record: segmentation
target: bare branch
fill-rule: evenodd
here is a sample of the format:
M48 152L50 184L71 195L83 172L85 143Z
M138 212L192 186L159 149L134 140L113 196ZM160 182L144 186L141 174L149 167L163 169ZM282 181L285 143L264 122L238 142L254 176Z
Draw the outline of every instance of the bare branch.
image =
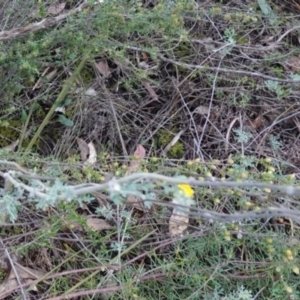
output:
M295 83L300 81L300 80L288 79L282 79L267 75L257 72L251 72L243 70L231 69L222 68L216 67L208 67L204 65L197 65L185 63L171 59L166 57L161 54L158 54L159 59L163 61L171 63L175 65L181 66L181 67L192 70L205 70L216 71L224 73L228 73L244 75L255 77L257 77L269 80L288 83Z
M8 40L20 37L32 32L33 32L53 26L64 20L71 15L73 15L83 10L83 8L87 6L87 0L84 0L84 2L76 8L72 9L65 13L59 15L55 17L49 17L42 20L38 22L32 23L24 27L15 28L11 30L5 31L1 31L0 34L0 40Z

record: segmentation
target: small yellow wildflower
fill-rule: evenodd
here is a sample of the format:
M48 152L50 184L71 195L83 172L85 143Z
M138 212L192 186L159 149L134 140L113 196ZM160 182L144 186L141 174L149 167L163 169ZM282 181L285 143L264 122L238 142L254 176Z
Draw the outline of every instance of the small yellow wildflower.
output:
M291 294L293 291L293 289L291 287L287 286L285 286L285 289L287 293Z
M292 269L292 270L297 276L299 273L299 268L296 266L295 265Z
M292 256L293 254L291 250L289 249L288 248L285 252L286 256Z
M181 193L182 193L187 197L192 198L194 194L194 190L192 188L189 184L178 184L178 188L179 188Z

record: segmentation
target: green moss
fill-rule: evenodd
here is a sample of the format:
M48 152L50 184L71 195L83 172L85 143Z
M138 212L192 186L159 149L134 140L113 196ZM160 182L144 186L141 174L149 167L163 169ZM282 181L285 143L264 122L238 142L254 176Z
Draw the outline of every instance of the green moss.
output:
M182 59L183 59L190 56L191 54L192 56L193 48L192 50L190 44L186 42L181 42L183 43L179 43L175 50L176 54Z
M5 147L16 141L20 138L22 125L20 121L12 120L14 121L3 121L3 122L0 126L0 133L1 131L0 138L0 149ZM22 143L22 148L26 147L29 143L30 139L24 139Z
M19 139L21 135L22 129L23 124L21 120L0 120L0 149L9 145L13 142ZM30 142L30 138L28 138L23 140L22 145L23 148L27 146ZM39 146L39 142L38 142L35 148L33 149L37 149ZM42 116L42 114L40 111L40 116ZM46 113L41 110L44 114Z
M184 153L184 145L182 142L178 141L177 141L174 146L171 147L167 154L168 157L171 158L177 158L175 159L182 158L182 157ZM158 146L164 148L169 144L174 137L174 135L162 130L158 131ZM177 129L173 129L172 132L176 133Z
M38 119L39 120L40 120L44 119L47 113L46 112L43 108L39 105L37 109L35 110L33 116L34 114L34 117Z
M86 87L89 87L92 80L94 79L95 75L94 71L91 68L87 67L83 69L80 74L80 77L83 83Z
M1 148L5 147L18 139L20 135L21 125L21 121L5 120L1 120L0 127L1 134L0 135L0 148Z

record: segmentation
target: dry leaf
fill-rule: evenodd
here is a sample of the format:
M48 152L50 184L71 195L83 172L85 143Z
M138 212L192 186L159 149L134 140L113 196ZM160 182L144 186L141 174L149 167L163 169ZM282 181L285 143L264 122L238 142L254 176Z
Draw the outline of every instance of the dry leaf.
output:
M145 148L141 145L139 143L134 153L135 159L133 159L130 163L129 167L126 173L126 176L133 173L137 171L140 166L142 159L145 158L146 154L146 152Z
M89 151L89 157L86 162L89 164L93 164L96 163L97 159L97 155L96 150L93 143L91 141L88 145Z
M17 289L19 285L16 279L9 279L9 276L3 280L2 284L0 284L0 299L4 299L2 295L3 294L8 291L11 290Z
M174 207L172 214L169 221L169 231L172 236L174 236L182 234L187 228L189 224L190 205L194 202L191 199L192 199L194 192L194 191L190 185L186 184L179 184L178 186L180 190L180 194L176 196L172 199L172 204L177 205L179 205ZM187 199L186 198L185 200L181 198L183 194ZM190 202L186 200L190 198ZM184 201L185 205L183 206L182 207Z
M146 155L146 151L144 147L141 145L139 143L134 153L135 159L133 159L130 163L129 167L125 175L127 176L137 171L141 165L142 159L144 159ZM129 195L127 198L127 203L128 203L133 206L139 210L144 211L146 211L146 209L143 204L143 203L139 197L133 195Z
M75 90L75 94L82 94L80 95L84 94L86 96L93 97L98 95L97 91L93 88L91 87L86 90L83 88L78 88Z
M138 144L136 151L135 150L134 155L140 159L144 159L146 155L146 151L144 147L142 145Z
M195 109L193 113L204 115L208 115L210 110L209 111L209 107L201 105L199 106Z
M289 58L285 60L285 64L291 71L295 73L299 73L300 71L300 57L298 56L293 56L289 57Z
M56 68L51 71L52 72L46 73L49 71L50 67L49 67L47 68L46 68L44 72L43 72L41 76L36 83L32 89L33 90L34 90L41 87L43 84L43 82L41 78L43 77L47 78L48 81L50 81L56 74L58 70Z
M16 262L14 262L14 269L16 270L18 277L22 283L32 282L34 280L38 279L42 277L46 274L45 272L25 267ZM19 285L14 271L11 267L10 271L0 286L0 299L3 299L2 294L10 290L14 290L19 288ZM37 290L36 286L31 286L32 290Z
M47 12L48 14L55 15L59 14L64 9L66 5L66 2L62 2L64 3L54 4L48 7Z
M263 124L264 123L264 119L263 115L261 115L257 116L254 120L253 122L252 120L252 127L253 125L255 129L259 129Z
M274 36L267 36L263 38L260 42L260 44L265 44L270 43L274 41Z
M96 192L91 193L95 198L98 201L99 205L103 206L107 206L110 199L109 196L102 193L98 191ZM105 180L106 183L109 180Z
M133 206L137 209L141 211L147 211L147 210L144 206L142 201L140 197L133 195L129 195L126 200L127 200L126 203Z
M55 112L59 112L63 114L64 116L65 114L65 107L63 106L59 107L58 106L55 110Z
M107 230L115 228L112 226L106 221L102 219L96 218L88 218L87 220L87 224L92 230L96 231L100 231Z
M158 97L154 90L146 80L143 80L141 81L143 85L147 90L151 96L154 101L158 101Z
M147 53L143 52L141 54L144 61L146 62L150 61L149 60Z
M38 279L46 274L44 271L32 269L32 268L25 267L20 264L16 262L14 262L15 266L15 268L20 278L21 277L23 279ZM9 274L13 273L12 277L15 278L15 274L13 271Z
M144 60L143 62L141 62L138 64L139 68L143 69L144 70L148 70L150 67L149 63L148 65Z
M16 140L16 141L7 146L0 149L1 150L6 150L7 152L11 152L15 150L19 143L19 139Z
M78 144L80 151L81 159L83 162L87 161L87 159L90 153L90 149L88 145L84 140L80 138L76 138L76 140Z
M254 120L247 120L244 125L253 129L258 130L264 123L264 119L263 115L261 115L257 116Z
M189 224L189 214L182 211L178 211L175 207L169 221L169 231L172 236L174 236L182 234L187 228Z
M85 95L88 96L97 96L97 94L96 90L92 88L89 88L85 91Z
M106 60L102 60L97 63L96 62L94 63L96 68L102 76L107 77L111 74L111 73L110 69Z
M45 76L50 68L51 67L49 67L45 69L41 76L33 87L32 90L34 90L41 87L42 85L41 77Z

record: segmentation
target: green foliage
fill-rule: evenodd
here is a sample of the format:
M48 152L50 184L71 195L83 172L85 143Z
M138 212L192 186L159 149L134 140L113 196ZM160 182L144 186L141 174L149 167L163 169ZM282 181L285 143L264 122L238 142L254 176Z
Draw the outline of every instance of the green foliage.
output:
M269 137L269 141L271 146L274 151L276 151L280 150L282 146L282 142L280 142L278 138L272 134Z
M23 195L18 190L11 192L9 192L4 189L0 189L1 200L0 201L1 208L0 213L0 218L2 222L7 220L5 219L7 219L11 222L13 222L17 220L18 216L18 211L20 207L21 204L18 198Z
M0 148L2 148L10 144L18 139L20 134L19 129L17 129L21 127L21 121L11 120L2 120L0 124Z
M270 80L266 80L268 81L265 81L265 84L268 89L276 93L277 98L279 101L284 97L288 96L291 92L291 90L290 89L286 89L282 88L279 82Z
M128 45L140 47L147 50L155 60L157 49L150 37L154 35L161 38L165 48L169 48L173 38L179 38L187 33L184 29L184 15L188 11L194 9L191 0L164 1L151 10L144 8L141 1L129 0L117 1L105 1L100 5L96 5L90 0L89 5L82 11L74 15L70 15L67 21L55 27L37 31L10 41L0 41L0 61L2 89L4 95L3 102L5 109L0 114L6 113L6 107L11 108L12 98L15 105L26 111L30 110L18 96L25 87L32 88L40 77L46 66L54 66L60 70L64 66L72 64L89 52L94 56L108 56L121 62L125 60ZM36 11L42 19L48 3L38 2L35 7L31 7L31 11ZM82 72L82 79L85 85L89 85L88 81L92 81L92 73L85 68ZM60 122L67 126L72 126L71 120L60 117ZM132 68L132 72L137 74L130 80L135 80L140 77L138 69ZM17 8L24 1L18 0L15 6ZM17 16L18 12L12 9L12 16ZM53 96L44 95L53 101ZM29 17L27 22L32 22Z
M247 132L240 129L233 129L233 130L235 134L235 138L238 143L242 143L243 144L249 142L249 140L254 136L249 132Z
M93 231L86 225L86 217L78 211L78 207L87 207L93 197L76 196L74 186L58 181L42 181L33 179L25 182L36 191L46 191L46 198L36 196L27 198L27 206L41 214L47 214L40 209L56 212L45 220L45 225L35 234L34 242L17 247L16 252L25 254L40 247L52 252L53 245L51 241L63 230L74 230L78 228L85 228L86 239L91 241L88 246L78 242L79 248L71 244L64 244L64 248L68 255L63 262L64 268L87 268L107 262L109 267L114 262L125 263L128 256L139 255L147 250L149 263L140 268L133 264L122 267L122 271L115 271L116 280L122 285L122 295L111 294L109 299L131 299L133 292L138 299L156 299L162 296L174 299L184 298L213 300L218 299L252 299L261 290L261 299L269 299L275 295L283 299L292 292L296 295L297 284L295 280L298 272L297 265L299 244L292 241L288 233L275 226L270 231L257 220L245 220L238 222L213 222L208 226L204 220L194 215L190 220L192 227L202 232L200 237L186 235L183 240L179 239L169 247L163 247L160 251L152 252L148 242L144 245L141 241L153 228L151 222L142 225L134 214L122 205L130 194L139 197L147 207L155 212L153 216L159 226L168 226L168 208L164 205L175 197L178 204L214 210L224 205L229 212L245 211L269 204L242 193L242 190L219 189L213 191L208 187L195 187L195 198L188 203L181 197L177 187L162 181L154 183L144 181L119 183L113 179L104 191L112 201L107 205L98 206L95 212L99 217L113 223L116 218L116 207L123 207L118 214L118 226L104 234ZM224 163L216 160L203 164L198 160L185 162L183 170L203 176L212 176L209 172L214 172L220 178L228 177L232 180L246 180L264 182L274 181L280 184L295 185L295 176L281 174L276 170L282 167L268 158L262 159L246 156L232 156ZM54 161L53 157L42 161L37 156L27 156L25 160L28 171L63 179L68 181L79 175L78 182L102 180L95 175L100 172L92 166L86 166L82 169L76 167L78 157L68 158L74 164L69 166ZM21 185L4 193L1 209L2 216L7 215L13 222L24 209L18 199L22 198L23 189ZM59 295L62 286L65 292L72 288L67 280L57 279L54 284ZM151 272L157 272L157 276L164 274L164 284L158 284L157 279L143 280ZM92 289L96 282L91 280L86 281L82 277L81 288ZM160 165L158 159L151 159L148 163L155 172ZM112 161L110 168L115 171L123 168L121 164ZM234 274L246 275L251 279L241 281ZM103 162L108 158L108 154L102 151L99 155ZM92 280L102 280L100 274L95 274ZM179 170L176 168L169 171L172 175ZM22 177L16 178L17 182L22 182ZM250 188L246 192L258 191ZM294 238L298 235L298 231L294 231ZM153 205L152 201L162 199ZM265 190L266 197L270 191ZM137 275L141 280L135 281ZM137 244L131 248L132 242ZM256 274L264 274L261 278Z
M69 127L70 127L74 126L74 122L66 117L65 115L61 114L58 117L58 118L60 122L61 123L66 126Z
M47 251L46 262L41 262L41 268L51 272L86 271L75 275L51 278L51 285L44 285L48 297L67 295L72 292L93 290L97 288L115 287L113 291L96 295L110 299L190 299L221 300L284 299L299 298L299 229L293 219L263 218L260 213L263 208L293 207L295 214L299 207L297 197L257 187L214 188L213 183L232 181L236 183L253 182L299 187L298 180L281 161L237 154L224 159L203 162L199 159L184 161L185 144L179 140L166 154L171 158L179 158L175 162L159 157L145 158L138 167L154 176L161 173L176 179L197 178L199 186L194 185L194 198L185 198L175 183L146 178L126 182L121 180L136 161L129 158L112 157L103 144L95 165L82 164L79 154L70 155L64 161L49 157L40 157L33 153L10 153L6 150L0 151L2 177L5 182L0 191L0 210L1 232L5 245L26 258L38 257ZM76 80L88 88L95 75L91 66L94 58L109 58L109 62L119 62L125 76L118 78L118 86L139 96L140 81L144 79L155 84L160 82L156 73L160 66L158 62L153 76L135 66L135 47L144 51L157 64L159 53L179 61L178 65L166 63L164 70L170 75L174 73L182 83L178 88L182 96L198 101L198 91L210 91L214 82L215 89L211 103L219 102L221 108L227 100L231 106L230 115L235 115L239 108L247 106L257 96L252 94L262 88L254 75L232 76L210 71L221 56L220 69L230 69L242 57L247 62L248 55L255 63L254 72L260 72L258 62L261 55L266 64L280 56L279 51L266 58L261 54L246 51L255 31L257 39L257 13L251 8L244 12L236 11L225 13L226 7L221 2L207 11L195 9L195 0L161 1L151 9L143 7L144 1L130 0L111 0L95 6L93 1L81 12L54 26L11 41L0 42L0 58L3 104L0 115L10 114L0 120L3 147L19 138L20 129L28 119L32 130L43 119L65 83L88 52L91 59L80 72ZM201 50L209 59L202 62L207 68L191 73L189 69L180 65L181 60L190 63L189 57L195 53L196 44L189 41L194 29L200 36L209 29L211 23L214 28L213 42L204 42L193 63L202 63ZM20 96L25 89L35 93L32 89L48 65L59 70L58 80L42 86L33 111L33 118L29 117L29 109L33 107L32 101ZM175 211L190 212L187 231L170 239L169 225L170 215ZM75 94L63 96L56 104L70 106L68 113L57 118L63 125L72 127L72 115L81 110L81 101L74 103ZM158 130L154 151L164 149L178 132L177 128ZM280 99L293 92L281 83L269 80L263 85ZM46 17L48 1L27 1L36 9L38 19ZM110 223L111 229L95 231L88 224L89 217ZM234 136L237 143L244 144L251 140L253 134L234 128ZM278 137L269 135L272 150L279 150L281 145ZM232 222L231 217L250 212L256 216ZM203 27L197 14L214 18ZM145 207L141 209L129 201L130 197L140 200ZM273 67L273 72L283 77L283 67ZM222 222L210 218L212 213L222 214ZM218 113L209 120L214 127L219 117ZM217 25L218 18L227 25L221 30ZM194 25L189 33L183 26L190 22ZM122 125L122 133L131 131L128 124ZM185 90L191 84L194 91L189 95ZM7 222L22 223L4 227ZM20 111L16 120L12 110ZM72 135L79 136L74 125ZM15 0L14 4L21 4L25 1ZM74 93L73 85L67 93ZM227 128L222 128L221 134L225 134ZM17 161L19 166L7 163ZM205 186L200 186L204 180L208 181ZM34 221L26 226L27 219ZM68 6L77 2L70 0ZM227 54L231 61L225 61Z
M225 293L222 291L217 291L219 290L214 291L214 295L212 297L208 296L205 297L205 300L221 300L219 299L226 300L254 300L254 299L251 292L248 290L247 290L242 286L235 290L237 291L232 292L226 296L220 296Z
M277 22L277 18L272 9L269 5L266 0L257 0L257 4L258 3L260 8L263 13L267 18L269 21L271 25L275 25Z
M169 133L168 132L164 130L160 130L159 132L158 130L158 146L164 148L171 142L174 137L174 135ZM184 152L184 145L182 142L178 141L177 141L174 146L172 146L167 154L169 158L181 158Z
M3 115L11 113L15 111L16 109L16 107L15 106L10 104L11 105L7 104L9 105L0 107L0 114ZM3 122L1 119L1 123Z
M91 5L83 11L69 18L67 26L60 26L55 30L50 29L33 33L25 37L9 43L0 42L2 51L0 57L0 67L4 70L16 70L11 79L11 82L22 84L26 82L21 79L26 78L27 84L34 83L38 74L39 76L43 64L53 61L53 57L50 53L55 51L55 64L59 66L63 63L68 64L72 62L86 53L87 49L91 50L95 54L100 54L109 51L110 56L117 56L121 53L121 49L125 50L129 39L133 44L135 39L133 34L137 33L143 36L147 36L154 33L162 37L167 40L172 37L179 37L183 32L183 13L188 9L190 1L179 0L181 1L163 2L156 6L154 10L149 10L142 7L140 1L119 1L116 3L113 1L105 1L100 5ZM146 40L142 47L147 47L152 48L152 41ZM18 89L13 91L17 93ZM160 18L163 14L164 18Z

